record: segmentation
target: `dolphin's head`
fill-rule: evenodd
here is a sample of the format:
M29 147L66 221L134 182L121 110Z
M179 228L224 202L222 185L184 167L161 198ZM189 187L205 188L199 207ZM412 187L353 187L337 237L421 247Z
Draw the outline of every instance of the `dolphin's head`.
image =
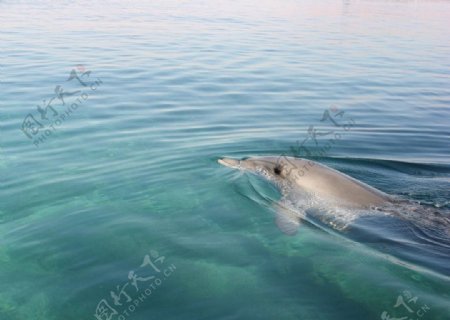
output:
M261 175L266 179L279 187L282 194L292 191L292 187L296 180L299 171L297 166L303 165L304 159L287 157L283 156L278 157L274 156L269 156L265 157L251 157L242 159L222 158L218 159L219 163L224 166ZM293 210L281 203L274 203L276 225L284 233L288 235L292 235L296 234L302 220L304 214Z
M226 158L227 157L218 159L218 163L225 166L232 168L246 171L254 173L263 176L267 179L274 182L279 182L283 180L288 180L293 177L291 174L296 167L284 157L276 157L272 156L270 157L252 157L240 159Z

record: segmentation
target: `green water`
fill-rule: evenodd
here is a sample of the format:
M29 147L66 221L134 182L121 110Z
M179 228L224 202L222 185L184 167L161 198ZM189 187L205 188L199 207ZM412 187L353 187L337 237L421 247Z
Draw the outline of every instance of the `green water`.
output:
M318 4L311 1L146 1L89 1L57 2L0 1L0 278L0 319L97 319L146 319L403 319L449 320L450 308L450 240L414 225L414 221L397 224L388 219L375 220L363 235L305 224L293 238L285 235L276 228L272 211L264 199L278 200L280 193L261 179L217 165L217 157L289 154L296 145L308 137L308 128L317 129L317 143L309 141L310 150L319 152L334 133L341 134L320 158L312 158L395 196L415 200L445 216L450 211L450 107L450 45L448 37L450 6L449 2L328 1ZM350 118L355 124L347 131L321 118L327 109L339 122ZM38 112L37 106L54 98L54 109ZM23 126L28 115L43 126ZM65 105L57 96L56 86L64 89ZM125 285L124 292L115 303L114 294ZM158 270L144 263L147 254ZM81 78L69 80L72 69Z

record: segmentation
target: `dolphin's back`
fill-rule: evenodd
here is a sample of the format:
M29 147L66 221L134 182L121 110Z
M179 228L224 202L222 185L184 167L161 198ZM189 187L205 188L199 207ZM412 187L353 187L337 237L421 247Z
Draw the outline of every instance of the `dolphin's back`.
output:
M391 199L387 194L349 176L326 166L310 160L292 158L296 165L298 172L295 179L297 185L306 191L333 202L338 202L349 207L366 208L373 206L378 206L389 203Z

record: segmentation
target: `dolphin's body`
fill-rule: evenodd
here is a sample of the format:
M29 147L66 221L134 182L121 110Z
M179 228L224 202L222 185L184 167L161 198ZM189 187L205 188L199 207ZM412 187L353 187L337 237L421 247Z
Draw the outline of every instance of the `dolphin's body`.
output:
M387 205L394 201L389 195L351 177L345 174L313 161L299 158L267 156L269 157L253 157L240 160L228 158L222 158L217 161L224 166L247 171L261 175L278 186L285 198L290 197L294 194L302 194L315 199L317 203L326 204L327 208L368 209ZM295 234L302 218L283 205L277 205L277 224L284 233Z
M301 223L305 220L319 227L323 225L330 226L335 230L346 231L347 236L358 241L366 242L384 252L386 243L396 243L387 248L389 254L410 262L431 268L448 275L450 271L448 260L450 256L450 215L443 215L434 207L427 207L415 202L391 196L351 177L314 161L299 158L273 157L255 157L238 160L223 157L217 161L225 166L254 173L262 176L279 187L282 198L277 202L271 202L276 224L282 232L288 235L296 234ZM377 247L379 242L383 247Z

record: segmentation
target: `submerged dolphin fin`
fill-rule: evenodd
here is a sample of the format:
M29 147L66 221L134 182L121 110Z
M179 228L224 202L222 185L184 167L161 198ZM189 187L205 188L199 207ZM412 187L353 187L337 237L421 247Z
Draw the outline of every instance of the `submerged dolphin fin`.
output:
M287 235L292 236L296 234L302 222L300 217L293 211L277 203L276 208L276 213L275 222L278 227L283 233Z

